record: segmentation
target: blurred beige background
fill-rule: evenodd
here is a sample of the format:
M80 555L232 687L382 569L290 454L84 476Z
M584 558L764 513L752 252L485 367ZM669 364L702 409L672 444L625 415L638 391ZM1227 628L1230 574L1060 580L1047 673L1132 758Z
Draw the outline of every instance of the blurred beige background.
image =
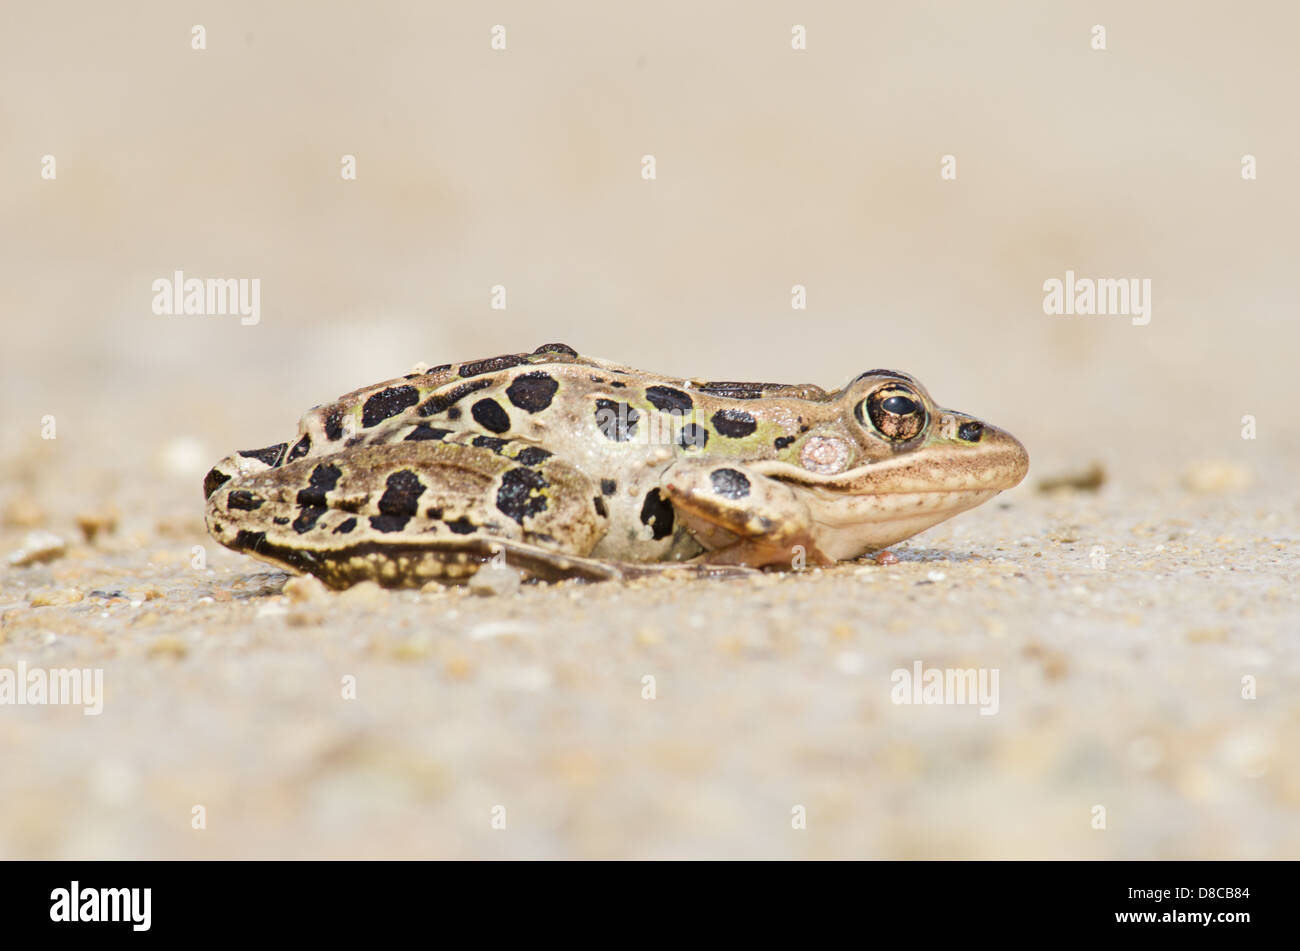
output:
M23 769L0 771L0 855L32 857L308 856L1293 857L1300 846L1296 692L1297 328L1299 8L1290 3L601 3L9 3L0 15L0 541L8 552L35 526L75 538L78 511L117 509L119 532L47 566L0 572L2 663L106 664L115 699L91 726L70 710L29 708L0 715L0 749ZM287 439L306 408L412 367L534 348L558 340L587 353L674 375L838 384L879 365L914 372L939 401L1008 428L1028 446L1034 466L1025 487L910 544L892 576L868 567L741 588L528 590L508 602L425 594L284 610L258 564L217 550L198 581L187 560L201 534L199 478L224 453ZM914 660L1002 667L1008 692L996 724L953 710L931 717L887 703L888 670ZM191 277L260 278L262 320L154 316L151 283L179 269ZM1043 314L1044 280L1082 276L1152 280L1152 322ZM1103 495L1044 500L1031 483L1098 460L1109 474ZM1228 494L1185 494L1179 478L1205 459L1247 474ZM364 671L367 704L339 711L334 688L340 670ZM655 721L635 697L646 668L672 678ZM512 803L518 837L492 837L484 816L498 800ZM1252 707L1235 695L1242 672L1261 675L1267 699ZM215 834L197 837L187 826L193 801L213 808ZM503 620L545 628L543 636L476 636ZM790 802L810 803L810 836L790 839ZM1093 802L1115 810L1114 836L1087 828ZM76 591L85 601L36 606L43 589ZM1104 581L1087 563L1097 542L1114 556ZM807 286L808 310L791 310L791 285ZM791 50L792 25L807 26L807 50ZM1241 180L1245 153L1257 156L1258 181ZM958 180L940 180L943 155L956 156ZM489 48L493 25L506 26L508 50ZM489 308L494 284L507 286L507 310ZM43 416L57 417L58 440L40 440ZM1244 414L1258 417L1258 439L1240 438ZM343 155L356 155L357 181L340 178ZM656 156L657 180L641 180L642 155ZM1108 49L1091 49L1093 24L1105 25ZM206 27L206 50L191 49L192 25ZM40 179L45 154L57 159L57 180Z
M1292 42L1300 17L1293 4L877 4L659 3L650 11L599 4L380 4L138 4L129 15L97 3L9 7L0 39L5 87L0 119L5 438L48 411L104 443L103 451L137 452L149 438L187 428L224 451L230 438L257 445L284 437L304 408L411 366L568 342L583 351L674 374L838 383L871 366L914 371L942 401L1008 425L1045 466L1126 444L1117 466L1190 450L1240 451L1239 416L1260 416L1260 451L1297 436L1285 406L1295 398L1297 220L1300 216L1300 128L1291 119L1298 82ZM188 275L261 278L262 322L153 316L150 282L179 268ZM1076 274L1152 279L1154 319L1144 328L1119 318L1053 318L1042 314L1043 280ZM1257 155L1259 180L1240 179L1242 154ZM956 155L958 180L940 181L941 155ZM808 310L791 311L790 287L808 286ZM489 309L490 287L507 286L508 310ZM808 50L790 50L792 24L807 26ZM508 50L490 50L490 28L506 25ZM658 180L641 180L640 156L656 156ZM341 180L342 155L357 155L357 181ZM58 180L40 180L42 155L56 156ZM1089 48L1095 23L1107 27L1107 51ZM207 50L190 49L192 24L206 27Z

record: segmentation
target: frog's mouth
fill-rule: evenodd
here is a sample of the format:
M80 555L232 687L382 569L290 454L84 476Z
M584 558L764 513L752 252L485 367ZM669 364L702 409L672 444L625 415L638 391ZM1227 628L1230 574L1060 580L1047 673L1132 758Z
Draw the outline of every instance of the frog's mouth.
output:
M831 475L812 473L784 462L769 461L752 465L760 473L790 486L809 509L819 548L836 560L856 558L869 551L888 546L973 507L1020 483L1028 469L1028 456L1023 445L1006 431L987 425L979 444L943 444L930 446L925 452L902 455Z

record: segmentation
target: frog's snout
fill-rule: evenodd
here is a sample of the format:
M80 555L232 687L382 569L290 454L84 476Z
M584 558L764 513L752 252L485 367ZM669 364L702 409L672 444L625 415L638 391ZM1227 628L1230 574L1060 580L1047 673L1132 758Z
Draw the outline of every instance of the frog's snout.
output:
M1028 472L1029 456L1025 446L1015 437L1008 432L995 426L984 424L980 433L979 444L990 483L1001 489L1009 489L1019 484Z

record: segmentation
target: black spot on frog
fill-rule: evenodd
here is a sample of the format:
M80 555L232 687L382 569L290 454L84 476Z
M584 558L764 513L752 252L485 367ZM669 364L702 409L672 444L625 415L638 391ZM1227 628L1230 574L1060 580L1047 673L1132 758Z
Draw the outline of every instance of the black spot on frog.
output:
M530 466L534 466L539 465L551 457L553 453L540 447L528 446L518 452L515 457L516 461L523 465Z
M335 488L341 476L341 471L338 467L331 464L322 464L316 466L309 479L309 484L297 493L296 503L301 506L325 507L326 503L325 495Z
M497 357L461 365L460 370L460 377L466 378L506 369L521 365L527 361L516 355L503 355Z
M721 435L731 438L741 438L751 435L757 429L757 423L754 417L746 411L733 409L723 409L715 413L711 419L714 429Z
M452 430L435 427L433 427L426 423L421 423L414 428L404 439L404 441L412 441L443 440L446 436L451 434Z
M324 431L327 437L331 441L336 441L342 438L343 432L342 422L343 414L342 410L336 410L327 416L324 425Z
M307 435L303 435L302 437L289 452L286 458L286 463L294 461L305 456L310 452L311 446L311 438Z
M656 408L662 411L686 413L691 411L694 405L690 396L682 390L662 385L654 385L646 388L645 394L648 401Z
M548 503L546 497L539 492L550 484L540 473L533 469L521 467L509 470L502 477L502 483L497 493L496 504L498 509L521 525L525 517L536 514L546 509Z
M503 433L510 429L511 423L509 415L494 398L485 398L475 403L471 409L471 414L475 421L490 431L496 433Z
M560 384L550 375L542 370L524 374L516 378L506 390L507 397L513 405L530 413L536 413L549 407Z
M258 509L264 504L264 500L253 495L248 490L232 490L226 498L226 510L235 510L252 511Z
M419 389L409 384L385 389L369 397L363 406L362 423L363 427L371 427L391 417L416 404L419 399Z
M244 451L238 451L239 456L256 459L273 468L278 466L287 446L287 443L280 443L263 449Z
M670 502L661 496L659 490L656 488L649 491L646 496L641 510L640 517L642 524L651 525L655 541L671 535L674 526L675 512Z
M597 427L606 438L618 442L627 442L635 436L640 415L638 411L626 403L600 398L595 401L596 406L595 415Z

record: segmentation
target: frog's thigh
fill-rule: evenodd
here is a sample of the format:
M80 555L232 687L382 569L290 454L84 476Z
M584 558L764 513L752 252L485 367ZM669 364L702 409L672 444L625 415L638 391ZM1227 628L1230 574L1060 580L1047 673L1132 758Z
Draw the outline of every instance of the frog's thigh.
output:
M368 579L392 586L417 585L431 577L464 578L497 554L531 574L544 578L607 576L587 556L607 527L597 487L583 474L555 457L531 467L487 448L425 441L353 448L327 457L304 459L227 483L210 495L207 512L209 529L227 546L297 570L311 572L337 588Z
M661 478L661 493L667 496L688 531L708 550L699 560L715 564L792 567L802 553L805 563L827 565L835 563L818 549L813 538L811 512L790 486L726 460L685 460L672 465Z

